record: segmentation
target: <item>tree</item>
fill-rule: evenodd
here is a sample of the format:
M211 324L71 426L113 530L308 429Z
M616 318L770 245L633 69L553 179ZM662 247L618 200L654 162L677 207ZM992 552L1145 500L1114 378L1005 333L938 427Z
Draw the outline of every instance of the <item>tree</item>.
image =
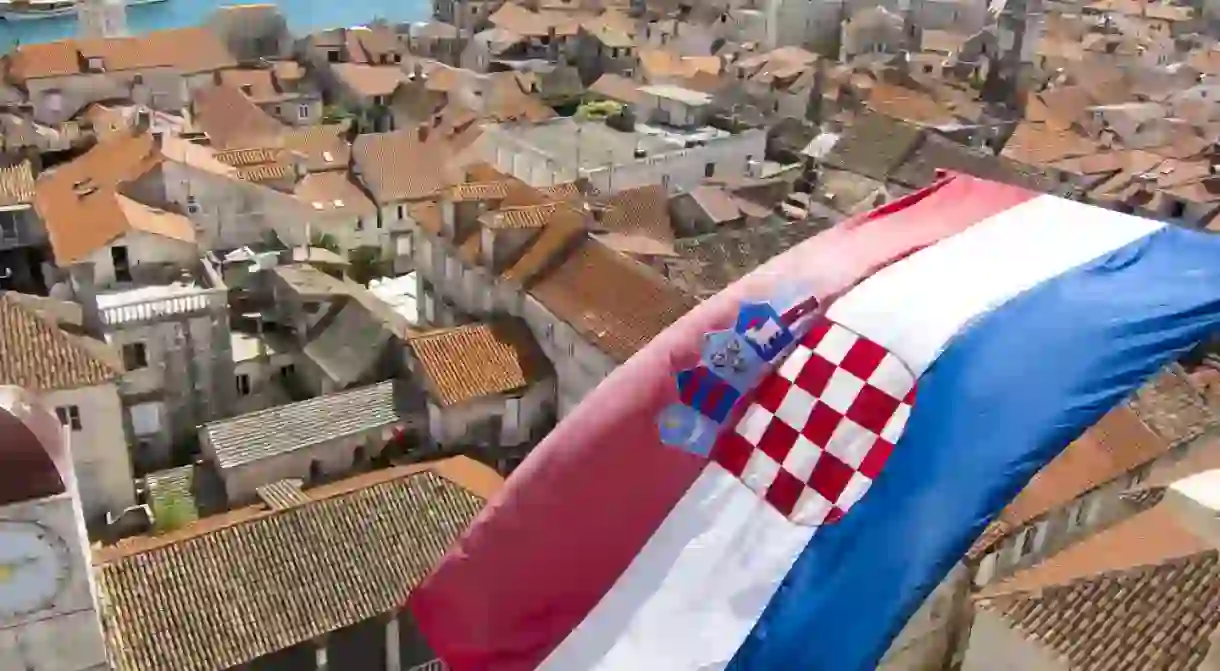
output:
M322 122L326 124L340 123L354 118L353 113L340 104L324 105L323 112Z
M370 280L390 274L389 263L387 259L383 258L378 247L368 246L363 246L355 249L350 253L348 272L349 277L362 285L367 285Z
M155 498L152 507L154 527L154 533L160 534L168 533L181 528L194 521L197 517L193 504L183 496L177 493L166 493Z
M601 101L589 101L584 103L579 106L575 115L578 120L601 121L621 113L623 109L623 104L609 100L603 100Z
M338 243L334 237L327 233L314 233L310 239L310 246L318 248L324 248L337 254L341 253Z

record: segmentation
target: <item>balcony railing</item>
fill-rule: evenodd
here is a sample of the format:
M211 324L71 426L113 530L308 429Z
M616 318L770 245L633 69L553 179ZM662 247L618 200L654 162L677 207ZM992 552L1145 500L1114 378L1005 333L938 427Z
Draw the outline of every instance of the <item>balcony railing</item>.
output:
M107 326L116 326L138 322L151 321L224 307L226 303L226 292L222 289L206 289L196 293L152 299L136 302L108 306L100 309L103 324Z
M411 667L405 671L449 671L447 666L441 659L436 659Z

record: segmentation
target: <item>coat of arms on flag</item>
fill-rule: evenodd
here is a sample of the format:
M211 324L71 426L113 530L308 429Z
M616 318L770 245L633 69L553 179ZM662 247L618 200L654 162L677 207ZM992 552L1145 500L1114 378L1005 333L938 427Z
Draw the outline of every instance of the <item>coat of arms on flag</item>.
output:
M917 384L911 369L881 345L823 317L816 318L802 337L796 338L772 308L762 304L748 304L743 307L733 330L707 335L701 364L677 374L680 401L661 413L661 441L712 459L795 523L813 526L836 522L863 497L883 467L907 424Z

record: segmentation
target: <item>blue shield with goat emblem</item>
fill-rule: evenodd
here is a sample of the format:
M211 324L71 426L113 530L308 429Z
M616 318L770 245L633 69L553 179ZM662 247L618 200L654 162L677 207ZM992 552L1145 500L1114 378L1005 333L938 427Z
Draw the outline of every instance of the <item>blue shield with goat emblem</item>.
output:
M741 308L734 329L757 354L765 362L771 362L794 341L793 335L780 319L779 315L770 305L763 303L746 303Z

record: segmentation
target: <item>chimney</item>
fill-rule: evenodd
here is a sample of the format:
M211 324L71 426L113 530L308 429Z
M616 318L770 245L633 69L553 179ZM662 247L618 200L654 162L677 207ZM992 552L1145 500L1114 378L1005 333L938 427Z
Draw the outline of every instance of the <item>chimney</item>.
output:
M88 334L101 338L103 331L103 323L97 299L97 290L95 282L95 272L93 264L89 262L85 262L72 265L69 269L70 281L74 295L74 300L82 306L82 325Z
M427 141L429 134L429 128L427 124L419 124L417 127L417 137L418 141L422 143Z
M136 108L134 122L132 130L134 135L139 135L149 130L151 123L151 115L148 109L143 107Z

